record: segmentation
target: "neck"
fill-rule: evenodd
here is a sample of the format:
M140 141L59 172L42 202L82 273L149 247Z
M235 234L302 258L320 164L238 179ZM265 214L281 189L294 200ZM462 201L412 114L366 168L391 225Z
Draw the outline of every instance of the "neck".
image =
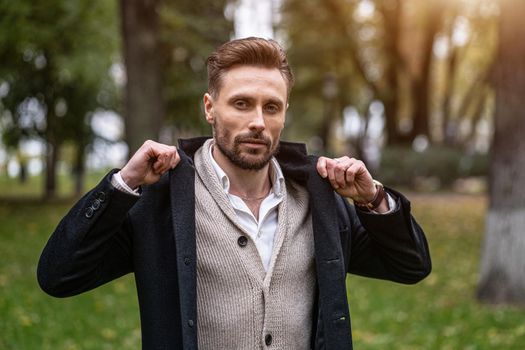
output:
M240 168L232 163L217 147L213 147L212 154L217 163L227 175L230 181L230 193L231 193L245 199L259 198L267 195L271 187L269 172L269 164L265 165L261 170L249 170Z

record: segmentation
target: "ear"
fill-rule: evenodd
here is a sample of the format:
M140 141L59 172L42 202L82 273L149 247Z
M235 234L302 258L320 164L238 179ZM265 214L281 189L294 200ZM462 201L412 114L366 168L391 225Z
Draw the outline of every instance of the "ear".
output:
M205 93L203 97L203 101L205 113L205 117L207 122L212 125L214 124L213 109L213 100L212 96L208 93Z

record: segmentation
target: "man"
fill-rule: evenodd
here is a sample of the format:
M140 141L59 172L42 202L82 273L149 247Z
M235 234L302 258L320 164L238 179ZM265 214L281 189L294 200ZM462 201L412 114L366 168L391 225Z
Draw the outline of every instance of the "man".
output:
M410 203L400 194L375 182L362 162L348 157L334 158L306 156L304 145L280 142L293 78L284 52L276 42L257 38L248 38L225 43L207 60L209 87L203 99L206 118L213 128L213 139L201 138L181 141L179 149L147 140L120 171L113 171L79 201L60 223L45 248L38 266L38 280L43 289L52 296L65 297L86 291L131 272L135 274L141 317L143 349L251 349L268 348L291 349L352 349L345 276L348 272L405 283L415 283L430 273L430 259L424 234L410 214ZM352 199L358 208L348 204L347 198Z

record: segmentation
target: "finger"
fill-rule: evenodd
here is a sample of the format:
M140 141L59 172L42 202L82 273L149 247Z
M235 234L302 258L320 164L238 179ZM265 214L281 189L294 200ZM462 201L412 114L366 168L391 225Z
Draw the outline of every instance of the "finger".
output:
M356 162L352 162L352 164L346 169L345 174L346 182L348 187L349 186L350 187L355 185L355 178L356 174L359 169L359 164Z
M180 160L176 147L172 146L168 146L167 151L167 155L165 163L162 169L163 173L168 171L176 166Z
M335 163L334 172L335 181L340 188L345 188L347 185L345 175L346 170L349 168L352 163L352 160L348 157L344 156L344 157L334 159Z
M338 160L331 159L327 159L326 165L327 175L328 178L331 184L334 189L338 189L339 185L336 180L335 173L335 168L336 170Z
M156 144L153 151L158 155L155 163L153 169L157 174L162 174L169 170L169 169L173 167L173 160L177 154L177 150L176 147L162 144Z
M358 201L363 202L367 202L373 199L375 191L375 187L373 184L372 177L368 172L365 165L362 161L356 161L349 169L353 176L352 185L355 189Z
M161 171L162 171L162 173L168 172L169 170L174 168L177 165L178 161L179 160L176 160L178 156L176 153L170 153Z
M326 167L327 159L326 157L321 157L318 159L317 166L317 170L320 175L322 178L326 178L327 176L327 171Z
M161 174L163 169L166 162L166 154L162 153L163 154L159 154L153 164L152 169L155 174Z
M175 153L174 157L173 157L170 165L171 169L175 168L181 160L177 150L175 147Z

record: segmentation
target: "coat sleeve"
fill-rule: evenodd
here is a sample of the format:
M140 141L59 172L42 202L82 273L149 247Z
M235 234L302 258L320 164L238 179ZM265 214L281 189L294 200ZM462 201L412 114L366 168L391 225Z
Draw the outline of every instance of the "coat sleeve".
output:
M92 289L118 277L125 275L133 270L131 255L131 228L127 216L130 209L137 201L138 197L127 194L116 189L111 185L111 177L116 170L107 175L97 186L80 199L60 222L48 241L41 255L37 270L37 279L42 289L47 293L56 297L63 297L75 295Z
M388 193L397 201L397 208L389 214L380 214L368 213L354 207L341 197L337 196L337 209L346 270L349 273L370 277L389 280L407 284L417 283L429 274L431 270L431 261L427 241L423 231L412 216L410 212L410 203L402 194L387 188Z

